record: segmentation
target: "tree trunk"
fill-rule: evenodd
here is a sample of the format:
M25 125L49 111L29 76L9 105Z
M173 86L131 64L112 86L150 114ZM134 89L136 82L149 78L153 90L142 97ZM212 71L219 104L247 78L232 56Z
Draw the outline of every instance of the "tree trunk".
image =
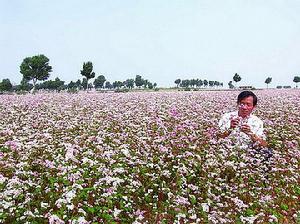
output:
M33 87L31 91L30 92L30 93L35 94L36 82L38 81L35 79L33 79Z

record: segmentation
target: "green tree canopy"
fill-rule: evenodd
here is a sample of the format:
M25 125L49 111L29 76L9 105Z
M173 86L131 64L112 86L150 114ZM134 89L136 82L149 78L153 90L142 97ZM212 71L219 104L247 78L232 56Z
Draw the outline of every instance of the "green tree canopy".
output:
M38 55L30 57L26 57L23 61L20 66L20 73L23 74L23 78L30 81L31 79L33 82L33 91L35 90L35 86L37 81L40 80L38 81L46 80L50 76L50 72L52 72L52 68L49 64L49 59L45 56L41 54L42 55Z
M82 89L83 87L83 83L79 78L75 83L75 88Z
M108 89L112 89L113 87L113 85L108 81L106 81L105 84L105 88Z
M180 86L186 88L190 86L190 80L182 80L180 84Z
M30 91L33 87L33 85L29 83L30 82L26 79L22 78L21 82L20 83L16 88L17 91Z
M75 82L71 81L67 86L68 89L73 89L77 87Z
M300 76L295 76L293 80L293 82L297 83L296 84L296 89L298 87L297 84L299 81L300 83Z
M122 87L123 86L123 82L121 81L114 81L112 85L114 89L117 88L118 89Z
M271 76L270 78L269 76L265 81L266 85L267 83L267 87L268 89L268 84L270 84L272 80Z
M143 80L143 87L146 88L148 87L149 81L146 79L147 80Z
M106 79L104 75L101 75L99 76L94 80L94 84L95 88L103 88L104 86L104 82L105 84Z
M10 81L9 79L3 79L1 83L0 84L0 91L11 91L13 87L13 86Z
M62 81L57 77L54 81L52 80L48 80L36 86L37 89L41 89L56 90L62 90L64 87L64 81Z
M203 86L203 81L201 79L197 79L197 83L196 86L199 87Z
M138 87L141 87L144 83L144 81L140 75L136 75L135 81L135 85Z
M177 86L178 89L178 85L181 83L181 79L177 79L176 78L175 83Z
M126 87L131 89L134 88L134 79L129 79L125 80L125 83L124 83Z
M241 79L241 78L239 74L235 73L234 77L233 75L233 79L236 83L242 80Z
M86 90L88 89L88 80L85 78L83 78L82 83L81 83L85 91ZM79 87L79 89L80 89L80 88Z
M93 72L93 66L92 62L88 61L89 62L84 62L83 65L83 69L81 70L81 74L83 77L84 75L86 79L85 88L86 90L88 87L88 83L89 79L91 79L95 77L95 72Z

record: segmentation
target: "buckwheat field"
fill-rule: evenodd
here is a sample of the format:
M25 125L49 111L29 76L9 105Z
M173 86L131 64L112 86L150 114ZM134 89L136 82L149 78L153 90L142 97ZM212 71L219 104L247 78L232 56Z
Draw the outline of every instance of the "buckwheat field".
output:
M300 90L257 90L258 105L254 113L263 120L269 146L273 151L273 157L265 162L256 149L242 149L230 139L219 139L215 136L218 129L218 121L223 113L235 110L238 91L221 91L102 93L44 93L21 95L0 95L0 223L13 223L139 223L300 223Z

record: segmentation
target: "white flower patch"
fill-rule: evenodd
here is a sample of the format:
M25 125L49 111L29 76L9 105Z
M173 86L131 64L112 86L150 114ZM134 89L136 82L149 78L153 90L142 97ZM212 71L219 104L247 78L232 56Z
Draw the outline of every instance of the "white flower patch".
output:
M66 223L62 220L56 215L52 215L47 219L49 220L49 224L64 224Z
M94 166L95 162L92 160L86 157L85 156L82 160L83 165L84 164L88 164L90 166Z
M247 208L248 207L243 201L236 197L231 199L235 204L238 208Z
M79 163L79 161L76 157L77 152L78 154L78 149L77 149L71 144L65 144L66 148L65 160L67 161L70 160L74 162Z
M7 179L8 181L8 178L3 176L0 172L0 184L3 184Z
M115 208L113 212L113 215L116 219L118 216L122 211L122 210Z
M201 203L202 208L204 212L209 212L209 204L207 203Z
M243 223L253 224L256 219L257 219L257 216L251 216L247 217L241 216L240 218Z
M266 196L262 196L260 200L261 203L264 203L271 202L273 199L271 195L264 195Z

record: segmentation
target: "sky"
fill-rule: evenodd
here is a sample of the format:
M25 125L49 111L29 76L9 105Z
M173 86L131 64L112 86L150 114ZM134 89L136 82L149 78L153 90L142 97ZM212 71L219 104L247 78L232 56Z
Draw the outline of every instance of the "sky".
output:
M49 64L54 68L49 79L59 78L67 82L83 78L80 73L83 63L89 61L93 63L96 76L103 75L110 81L120 81L140 75L144 78L157 83L159 87L169 87L174 86L175 78L186 79L198 78L223 82L225 87L232 78L234 74L238 72L242 79L238 84L259 87L265 87L265 81L267 77L272 77L272 83L268 86L287 85L294 86L293 77L300 74L300 0L159 0L88 0L84 1L72 0L0 0L0 79L9 78L14 84L18 84L22 78L19 67L24 58L40 54L44 54L50 59Z

